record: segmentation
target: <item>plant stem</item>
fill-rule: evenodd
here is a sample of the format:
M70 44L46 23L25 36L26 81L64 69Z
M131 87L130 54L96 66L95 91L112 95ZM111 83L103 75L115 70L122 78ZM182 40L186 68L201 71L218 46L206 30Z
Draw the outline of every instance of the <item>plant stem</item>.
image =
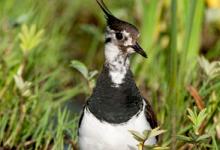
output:
M178 90L177 81L177 26L176 20L177 6L177 0L172 0L171 9L171 34L170 47L169 56L170 60L169 61L169 65L168 74L170 74L169 79L169 93L167 97L170 101L171 111L170 117L171 121L171 129L172 141L171 148L174 150L176 149L176 108L177 108L176 104L176 100L178 100L178 96L177 94Z
M145 144L141 142L141 143L138 144L138 150L143 150L143 145Z

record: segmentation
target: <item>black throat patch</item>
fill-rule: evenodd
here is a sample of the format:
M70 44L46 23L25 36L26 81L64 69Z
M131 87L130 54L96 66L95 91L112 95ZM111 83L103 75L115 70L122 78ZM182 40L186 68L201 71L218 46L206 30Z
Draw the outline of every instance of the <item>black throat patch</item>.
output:
M87 102L87 106L91 113L93 113L99 120L104 121L115 124L123 123L128 121L130 119L141 110L142 110L143 106L142 96L141 96L139 91L133 79L133 76L130 70L128 69L126 76L125 74L124 82L118 87L113 87L114 83L112 83L111 78L109 75L109 66L105 65L102 72L99 77L97 81L96 86L93 91L93 93Z

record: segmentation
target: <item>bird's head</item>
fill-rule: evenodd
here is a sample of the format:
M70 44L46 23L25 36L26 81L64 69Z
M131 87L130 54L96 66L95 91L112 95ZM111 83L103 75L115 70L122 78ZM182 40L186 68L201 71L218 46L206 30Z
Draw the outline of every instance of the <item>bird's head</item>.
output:
M146 58L147 56L143 49L140 46L137 41L140 34L139 33L138 29L133 25L127 22L121 20L115 17L106 6L103 1L104 0L97 0L97 2L104 13L107 21L106 35L105 38L105 55L108 55L105 57L111 57L111 55L115 55L118 54L126 56L126 57L131 55L131 54L136 52Z

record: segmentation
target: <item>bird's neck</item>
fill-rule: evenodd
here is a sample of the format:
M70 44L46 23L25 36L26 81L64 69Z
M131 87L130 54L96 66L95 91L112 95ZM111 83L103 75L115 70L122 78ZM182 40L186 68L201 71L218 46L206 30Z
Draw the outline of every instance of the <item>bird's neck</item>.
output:
M127 121L133 116L142 110L143 106L143 102L142 98L133 78L132 72L128 69L126 74L125 75L121 84L116 86L114 82L115 82L111 75L112 72L109 65L105 64L102 71L97 80L96 85L91 96L88 100L87 102L87 106L92 113L98 118L102 120L106 121L110 123L122 123Z
M105 45L105 65L108 66L109 72L109 76L111 77L111 81L112 81L115 87L119 87L124 81L125 76L127 73L130 67L129 58L129 56L124 53L115 45L111 43Z
M87 102L87 106L92 113L98 118L102 120L106 121L110 123L122 123L127 121L133 116L139 112L143 107L143 103L142 98L133 78L132 72L129 68L129 58L119 52L121 52L116 46L112 45L105 45L105 56L106 60L102 71L96 83L96 87L95 87L91 96Z

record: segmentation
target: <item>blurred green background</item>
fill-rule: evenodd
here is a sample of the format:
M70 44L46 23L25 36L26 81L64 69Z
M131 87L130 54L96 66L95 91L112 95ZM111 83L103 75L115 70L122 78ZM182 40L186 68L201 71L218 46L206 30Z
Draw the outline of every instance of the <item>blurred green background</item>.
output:
M0 149L76 149L77 137L77 124L80 110L94 87L97 71L101 69L104 61L103 50L105 23L105 19L95 0L2 0L0 4ZM142 93L152 103L161 127L167 131L162 136L158 145L168 147L168 149L220 149L220 60L220 0L120 0L114 1L104 0L114 15L137 26L141 33L140 42L148 55L148 60L138 56L133 56L131 65L136 82Z

